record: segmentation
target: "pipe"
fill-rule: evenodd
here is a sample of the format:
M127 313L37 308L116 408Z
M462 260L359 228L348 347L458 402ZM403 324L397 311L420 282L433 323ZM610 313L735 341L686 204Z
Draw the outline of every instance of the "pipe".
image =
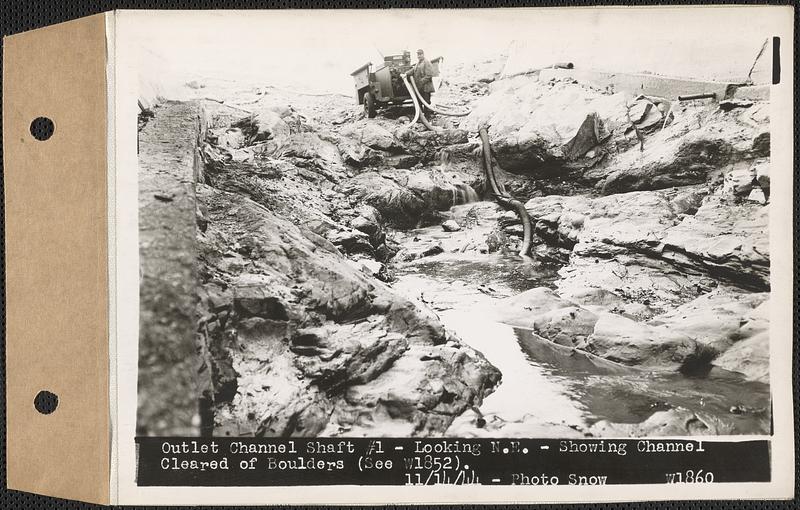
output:
M701 99L716 99L716 93L712 92L708 93L704 93L694 94L690 95L678 96L678 101L683 101Z
M440 110L426 102L420 93L414 80L413 76L409 76L410 81L417 96L421 103L426 107L433 111L442 115L451 116L461 117L469 115L472 110L468 110L465 112L451 113Z
M532 226L529 214L522 203L512 197L506 191L501 191L497 182L492 163L491 152L488 135L486 128L481 127L479 133L483 146L484 165L488 181L497 200L504 208L511 210L515 210L520 218L523 225L523 243L519 254L524 257L528 255L532 242Z

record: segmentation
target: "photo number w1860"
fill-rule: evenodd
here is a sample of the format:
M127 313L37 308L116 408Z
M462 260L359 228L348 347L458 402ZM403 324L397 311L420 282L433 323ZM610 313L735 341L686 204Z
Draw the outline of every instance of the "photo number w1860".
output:
M700 469L698 470L687 470L678 472L668 473L666 475L667 483L714 483L714 473Z

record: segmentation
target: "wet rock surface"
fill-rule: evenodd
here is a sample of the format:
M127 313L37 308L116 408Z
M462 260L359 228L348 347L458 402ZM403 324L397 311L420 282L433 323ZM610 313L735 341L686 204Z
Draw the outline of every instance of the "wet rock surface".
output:
M684 104L653 98L600 91L568 79L539 83L535 79L518 77L491 83L490 94L479 100L472 114L459 125L466 130L488 125L493 153L500 168L528 177L529 183L512 187L517 196L527 197L526 207L534 223L535 239L532 255L561 261L562 265L551 287L533 289L495 304L498 320L550 342L638 370L712 379L718 367L754 383L769 383L769 352L767 306L769 294L769 183L768 102L757 102L748 109L723 108L713 102ZM585 435L729 434L748 430L750 426L733 422L730 413L704 415L701 411L676 407L635 425L615 425L613 419L593 427L575 426ZM461 433L478 426L494 432L541 428L543 419L530 416L507 421L498 416L477 419L476 415L455 425ZM502 218L494 241L500 246L519 240L523 234L519 221L512 216ZM756 431L768 431L763 401L757 408Z
M585 184L585 191L577 194L548 194L530 199L526 204L539 244L569 251L569 261L562 267L548 306L577 306L570 315L560 313L554 322L536 306L521 309L509 300L507 314L517 326L528 327L547 338L565 341L559 330L564 327L577 348L619 363L658 370L703 371L722 365L755 381L767 381L766 348L749 366L742 359L751 346L767 347L756 332L740 331L753 309L769 298L769 216L768 144L761 142L767 121L768 103L758 103L753 110L719 108L715 103L686 105L666 102L668 110L652 98L645 98L659 110L637 108L644 99L604 94L569 81L539 84L519 80L499 87L465 123L487 119L510 128L497 132L497 142L504 143L504 133L535 133L546 140L549 154L528 162L528 168L539 168L537 160L564 158L564 137L554 133L576 133L578 119L588 110L602 119L606 140L596 136L592 157L604 152L603 160L583 169L581 175L563 173L561 178ZM553 121L553 108L567 109L569 104L549 101L554 95L569 100L581 114ZM656 130L636 121L661 110ZM517 118L507 104L526 104L532 113ZM510 236L520 236L512 219L503 229ZM532 177L543 181L549 178L541 173ZM630 116L638 129L631 129Z
M246 197L200 185L197 198L208 207L209 227L199 238L203 302L201 335L208 349L211 372L229 377L217 377L214 389L215 433L234 436L341 435L384 435L403 430L402 435L426 435L440 433L458 413L479 402L499 380L499 373L470 347L448 345L448 335L436 318L390 292L384 285L352 267L338 249L324 239L278 216Z

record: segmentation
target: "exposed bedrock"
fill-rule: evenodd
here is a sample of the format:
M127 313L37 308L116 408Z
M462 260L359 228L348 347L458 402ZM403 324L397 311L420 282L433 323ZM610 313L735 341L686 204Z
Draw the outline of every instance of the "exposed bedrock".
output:
M499 381L500 374L478 353L448 335L436 317L390 292L384 285L353 268L329 241L280 217L245 197L200 185L197 198L207 207L208 229L200 236L202 289L200 335L207 350L208 367L214 375L215 433L234 435L424 435L441 433L455 416L479 402Z
M768 206L737 199L721 187L712 191L703 185L654 191L633 192L596 198L553 196L535 198L526 203L541 241L572 250L568 262L559 272L555 293L536 288L514 299L529 299L521 308L511 301L504 313L510 324L530 328L545 338L621 363L656 370L677 370L688 373L703 373L715 365L744 374L749 380L768 381L768 351L766 313L755 313L769 297Z
M381 120L360 120L335 128L314 123L290 107L259 107L251 114L211 104L207 116L209 130L203 149L205 169L197 189L200 260L198 265L202 280L199 335L207 364L207 397L213 402L214 434L270 436L313 435L440 435L463 410L479 405L500 381L500 373L480 354L446 331L434 314L395 294L379 280L390 281L391 273L385 264L398 250L389 229L438 221L439 212L476 199L481 174L442 162L441 151L468 144L465 132L452 129L429 133Z
M626 275L627 267L640 263L644 257L654 264L666 263L687 274L726 280L736 285L757 290L769 290L769 247L768 228L769 206L737 200L719 193L709 193L709 187L700 186L667 189L655 192L633 192L597 198L552 196L531 199L526 205L540 237L551 243L571 247L576 264L581 264L580 259L591 259L592 263L604 265L610 273L617 266L617 274Z
M389 223L399 227L413 227L423 223L433 223L440 219L438 213L449 209L454 206L477 200L477 194L472 186L479 186L479 181L471 175L436 168L427 169L407 170L395 169L362 173L342 183L338 190L355 200L363 202L377 209Z
M363 256L386 262L397 250L387 236L386 226L408 227L439 222L441 212L453 206L477 200L483 181L476 169L436 160L426 167L416 162L413 170L387 166L387 160L401 155L419 161L424 158L422 152L410 152L381 123L372 121L344 127L338 133L310 124L288 108L286 115L288 131L263 129L259 123L263 118L272 119L273 115L249 116L229 119L215 110L211 119L224 118L233 125L253 125L244 131L249 144L237 148L222 144L224 134L243 129L222 126L209 128L208 140L203 149L205 164L204 181L217 188L244 195L275 212L298 222L330 241L346 254ZM438 132L433 136L422 131L412 130L402 136L404 143L427 148L432 152L450 151L457 154L465 144L443 145L452 141L463 142L465 133L453 131ZM346 149L362 140L382 149L369 149L380 162L378 166L354 165L348 158ZM389 276L382 268L375 266L366 270L387 280Z
M748 107L724 111L714 102L681 102L620 92L612 93L581 84L570 78L554 79L544 82L533 76L519 76L490 84L491 94L478 100L471 114L461 122L460 128L473 132L487 125L493 153L501 168L539 180L568 179L595 187L604 194L657 189L703 183L715 172L738 161L769 156L769 103L763 100Z
M435 131L426 131L418 125L412 126L385 119L361 119L343 126L335 133L331 132L331 137L337 140L338 147L345 161L355 168L384 167L399 168L410 168L417 164L428 165L438 163L443 150L449 147L468 143L468 132L448 127Z
M460 127L469 130L488 125L494 157L504 170L525 176L534 183L525 206L534 224L537 242L532 251L535 256L548 256L556 249L569 255L552 289L532 289L501 304L498 311L506 323L531 330L541 337L627 366L700 374L716 366L744 374L749 380L768 381L768 319L765 311L770 285L769 234L769 101L757 101L744 108L722 109L714 102L681 102L602 91L568 79L540 82L535 76L496 80ZM521 234L519 222L514 217L502 217L498 236L516 240Z
M643 422L637 424L613 423L603 419L590 427L589 433L595 436L631 436L635 437L682 436L711 436L731 434L732 430L731 425L710 414L694 412L684 408L677 408L668 410L656 412Z
M433 435L471 430L482 419L482 433L531 435L531 424L484 420L475 410L500 380L500 373L478 353L447 332L432 313L394 294L386 285L400 262L452 252L512 251L523 233L518 219L484 203L471 212L482 220L444 211L487 195L475 131L488 125L492 150L508 192L525 203L535 228L534 258L556 262L561 268L551 288L535 288L499 302L496 310L503 321L562 347L556 347L613 370L698 376L724 368L757 383L769 381L769 102L756 100L748 107L723 110L713 101L680 102L601 90L566 79L541 82L531 75L483 83L481 97L464 120L438 120L444 129L432 132L396 119L348 117L320 124L289 107L256 108L253 113L214 113L203 150L205 173L198 189L203 315L200 332L210 370L217 432L235 435ZM675 407L637 425L602 421L580 432L565 426L563 435L721 434L730 432L721 421ZM432 229L441 237L419 235Z

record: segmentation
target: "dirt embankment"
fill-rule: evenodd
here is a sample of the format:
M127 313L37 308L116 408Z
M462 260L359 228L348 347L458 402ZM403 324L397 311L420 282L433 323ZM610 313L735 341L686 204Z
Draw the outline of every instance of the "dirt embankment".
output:
M140 329L138 387L138 435L194 435L199 428L197 377L201 362L197 354L195 335L196 326L195 211L193 161L200 105L191 103L168 103L158 109L158 115L148 120L139 133L139 209L140 279Z

